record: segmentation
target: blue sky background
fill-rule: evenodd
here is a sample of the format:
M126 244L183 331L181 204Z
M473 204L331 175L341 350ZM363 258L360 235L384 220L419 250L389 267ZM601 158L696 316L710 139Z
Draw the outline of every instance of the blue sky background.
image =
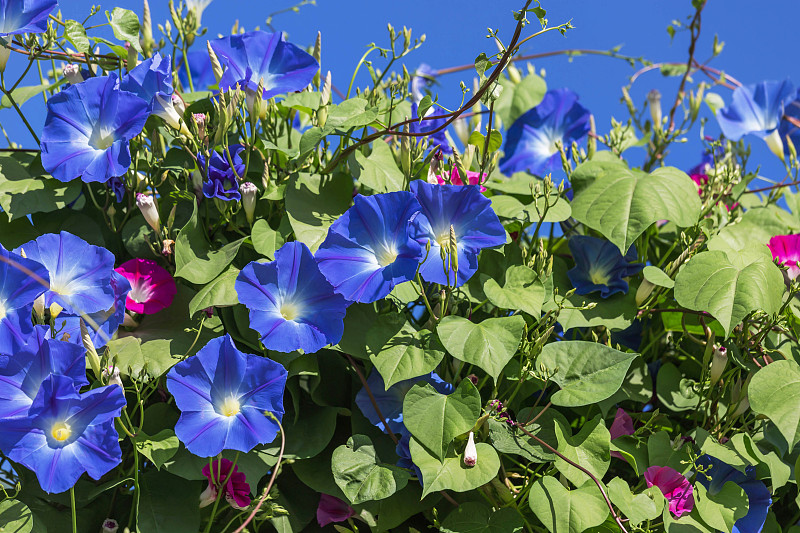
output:
M495 53L496 47L487 37L487 27L500 28L500 35L508 41L513 30L512 10L520 8L522 0L485 2L473 0L406 0L400 3L383 0L317 0L317 5L303 6L298 13L279 14L272 22L277 29L287 32L290 40L302 46L313 44L318 29L323 34L323 69L332 71L334 84L345 90L353 69L369 42L387 43L386 23L413 28L415 35L427 34L424 46L406 58L410 71L423 61L438 69L472 62L480 52ZM690 0L543 0L551 26L571 19L575 28L564 37L554 31L529 42L522 52L528 54L568 48L608 49L623 44L622 53L657 61L686 61L689 33L679 31L672 42L666 29L672 19L686 20L693 12ZM710 0L703 14L703 30L696 54L702 62L709 56L715 33L726 43L722 55L710 63L745 83L789 77L800 83L794 51L800 48L800 33L795 30L800 9L794 0L775 0L755 5L744 0ZM621 60L592 56L578 57L571 61L562 56L538 60L534 66L545 70L548 88L569 87L580 95L582 103L595 114L599 132L607 131L611 117L625 118L627 114L620 100L620 89L635 70ZM236 19L248 30L260 25L264 30L267 15L295 4L285 0L214 0L203 15L203 23L209 27L208 38L227 33ZM631 95L638 105L650 89L659 88L666 112L674 98L679 79L665 78L656 71L644 75L637 81ZM470 71L443 77L438 88L442 105L456 107L460 99L459 80L473 86ZM780 180L784 169L758 138L752 138L754 162L762 163L762 176ZM701 148L698 129L685 145L675 148L668 162L687 169L697 163ZM11 109L0 110L0 121L13 139L28 147L34 143ZM85 0L60 0L64 17L83 20L93 2ZM35 97L22 107L36 129L40 131L44 120L43 99ZM150 0L154 23L168 20L167 0ZM140 0L119 0L102 5L104 9L120 6L142 13ZM12 56L9 73L25 66L23 56ZM720 129L712 118L706 131L715 136ZM633 149L625 154L635 162L640 159L641 150ZM713 90L729 101L731 92L719 86ZM534 21L527 29L535 32L539 25ZM365 86L366 74L358 80ZM102 13L93 20L104 21ZM34 75L30 84L39 82ZM204 46L201 39L195 46Z

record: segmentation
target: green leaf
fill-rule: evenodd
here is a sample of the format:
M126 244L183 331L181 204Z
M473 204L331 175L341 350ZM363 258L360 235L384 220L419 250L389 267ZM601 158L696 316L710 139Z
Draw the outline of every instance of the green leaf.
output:
M780 308L785 287L780 269L764 253L760 248L767 249L763 246L759 248L751 248L734 253L717 250L705 251L691 258L681 269L675 279L674 295L679 305L697 311L707 311L722 324L727 336L751 311L762 310L771 314L777 312Z
M200 514L197 501L197 482L188 481L168 473L149 470L141 475L139 481L140 488L137 521L137 533L197 533L200 527Z
M645 279L654 285L667 288L673 288L675 283L663 270L655 266L648 265L644 267L643 272Z
M293 108L302 111L309 115L319 108L321 96L319 92L315 91L302 91L302 92L288 93L281 103L284 107Z
M791 476L791 467L783 461L775 452L771 450L767 453L762 452L750 436L745 433L738 433L731 437L731 442L735 450L742 456L749 460L750 464L755 465L766 465L770 472L773 491L777 490L786 484L789 480Z
M666 363L659 370L656 381L656 390L658 398L666 407L674 411L679 412L696 409L700 398L691 388L684 386L683 379L683 375L679 369L672 363Z
M74 20L67 20L65 23L65 35L69 42L75 47L78 52L84 53L90 51L90 43L83 25L79 22Z
M106 15L113 30L114 36L121 41L128 42L137 52L142 53L142 49L139 40L140 23L138 17L135 12L125 9L116 6L110 13L106 10Z
M456 453L454 447L450 446L443 462L429 452L425 447L412 437L410 441L410 450L413 462L419 467L423 477L423 497L438 490L452 490L456 492L466 492L477 488L489 482L496 476L500 466L500 460L494 448L488 444L481 442L476 444L477 460L475 466L469 467L463 464L463 453Z
M699 218L701 206L696 186L683 171L670 167L662 167L650 174L618 168L603 174L586 188L577 193L571 204L574 218L601 233L619 248L624 255L638 236L658 220L668 219L680 227L693 226Z
M575 490L569 491L552 476L546 476L536 480L531 488L528 500L531 509L537 517L551 533L581 533L587 529L601 525L609 514L609 510L598 488L592 482Z
M509 317L491 318L478 323L474 323L463 317L447 316L440 322L437 328L438 335L448 352L458 359L477 366L484 370L496 380L509 360L513 357L519 345L525 326L525 321L520 315Z
M703 521L716 530L731 531L735 522L746 515L748 511L748 497L742 488L732 481L727 481L718 493L711 495L701 483L694 483L694 496L698 512Z
M517 220L525 222L538 222L542 213L544 213L543 222L560 222L568 219L571 215L571 210L570 205L564 197L560 197L556 194L552 194L549 198L550 207L544 214L545 200L544 196L540 196L529 204L525 205L513 196L505 195L496 195L491 197L492 208L500 219L504 219ZM489 184L490 188L495 188L495 187Z
M522 457L529 461L539 463L555 461L556 455L528 436L517 427L513 427L504 421L489 418L488 422L492 443L496 450L502 453L512 453ZM543 407L539 406L533 409L525 408L519 411L516 418L520 423L524 424L538 416L534 422L525 426L526 430L548 444L557 444L555 429L556 423L560 423L567 428L569 424L565 416L551 406L540 415Z
M146 457L160 470L161 466L172 458L177 452L180 444L172 429L165 429L152 436L150 436L141 431L136 434L135 442L138 452Z
M454 438L471 430L481 414L481 398L477 389L470 380L466 379L461 381L455 391L448 395L440 394L429 383L417 383L406 393L403 404L403 421L409 432L439 460L443 460L447 449Z
M572 186L573 194L577 195L592 184L597 180L607 175L615 175L628 171L628 167L625 161L608 151L601 151L596 153L593 159L584 162L577 166L570 176L570 182Z
M0 161L0 206L7 216L9 221L35 213L44 212L50 212L64 209L80 195L81 189L81 183L78 179L67 183L63 183L53 178L30 177L26 166L31 164L31 160L19 160L10 156L1 156Z
M34 97L49 89L55 89L64 83L64 80L60 80L51 84L43 84L32 86L28 86L18 87L11 92L11 97L18 106L22 106L25 102ZM0 100L0 109L9 108L14 107L9 96L4 94Z
M478 148L480 154L483 154L484 147L486 147L486 137L478 131L474 131L468 139L468 144L475 146ZM502 134L498 131L493 129L489 134L488 152L491 153L499 149L502 144Z
M649 466L668 466L679 472L686 473L691 467L691 463L688 448L681 443L679 449L674 448L669 434L665 431L660 431L649 436L647 443L647 450L649 461Z
M537 361L537 365L546 369L552 380L562 388L550 398L554 405L573 407L588 405L599 402L611 396L621 387L631 363L639 355L634 353L624 353L602 344L580 341L563 341L545 345Z
M490 302L501 309L520 310L525 312L538 319L541 313L541 307L545 299L545 290L535 271L525 265L513 265L505 272L505 281L502 287L494 279L490 278L484 283L483 289Z
M599 479L603 477L610 465L610 434L604 423L602 416L599 415L592 420L582 425L580 431L573 436L570 431L569 426L556 422L555 429L557 444L556 448L563 456L586 469ZM555 461L556 468L575 486L580 486L587 482L591 482L591 478L579 469L571 465L558 456Z
M324 176L308 174L295 174L290 179L286 191L285 204L290 223L298 240L305 243L313 253L326 237L328 229L333 222L349 208L352 200L353 182L349 175L341 174L330 176Z
M620 478L616 477L607 484L608 491L608 495L611 500L630 521L631 525L636 526L646 520L652 520L661 515L666 500L660 490L656 487L649 487L639 494L633 494L625 481Z
M388 144L381 140L375 140L373 144L372 153L366 157L360 150L356 150L348 160L350 172L358 182L378 193L383 193L404 190L405 180L403 173L399 170Z
M406 486L410 475L407 471L392 465L381 463L370 439L363 435L354 435L348 439L347 444L337 447L333 452L331 466L336 483L353 505L369 501L386 499Z
M496 511L478 502L464 502L447 516L441 525L440 532L445 533L521 533L524 529L524 521L518 511L509 507L501 508Z
M791 451L800 440L800 365L793 361L787 360L781 360L770 364L757 371L753 377L748 389L748 397L751 408L755 413L768 417L775 425L786 440Z
M251 233L251 239L254 247L257 252L270 260L274 260L274 254L285 242L283 237L279 231L271 228L267 221L263 219L259 219L254 223Z
M547 90L547 86L544 79L534 73L530 73L522 79L522 81L514 86L513 94L506 122L508 127L519 117L536 106L542 101Z
M219 276L203 287L192 299L189 304L189 313L191 317L197 312L204 309L215 306L220 307L226 307L235 305L239 303L237 294L235 288L235 282L240 270L236 268L231 266Z
M353 98L344 101L337 105L330 105L328 116L325 126L326 130L330 130L332 128L347 129L366 126L374 122L378 116L378 112L377 108L368 108L368 101L362 98Z
M0 531L11 533L45 533L44 524L40 524L31 511L23 502L11 498L0 501Z
M176 239L175 249L176 277L181 277L192 283L199 284L206 284L221 274L237 255L240 246L244 242L243 238L225 245L215 251L206 239L198 213L198 208L195 202L190 220L180 231Z
M407 321L399 331L383 344L379 343L380 347L378 352L373 354L371 345L366 346L371 360L383 378L387 388L401 381L428 374L436 368L444 357L444 350L436 337L429 330L416 331Z
M426 116L427 113L433 104L433 101L430 95L425 95L419 103L418 108L417 116L421 119Z

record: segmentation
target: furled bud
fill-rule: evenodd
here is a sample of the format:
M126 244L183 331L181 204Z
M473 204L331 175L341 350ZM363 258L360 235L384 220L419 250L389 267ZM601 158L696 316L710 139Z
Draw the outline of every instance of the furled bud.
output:
M182 119L182 115L175 106L173 102L176 95L173 95L169 100L161 95L156 93L156 105L153 113L161 118L174 129L179 130L182 135L190 135L191 133ZM183 107L185 111L185 103ZM179 98L182 104L182 99Z
M641 306L647 299L652 293L655 287L653 284L646 279L644 279L637 290L635 298L636 304L637 306Z
M91 368L96 377L100 378L100 359L97 353L87 327L82 317L79 322L82 343L86 352L86 356L89 362Z
M102 376L108 385L117 385L124 388L120 375L120 371L118 367L111 365L104 368L102 372Z
M36 315L40 318L44 318L45 300L44 295L41 295L35 299L33 304L33 308Z
M198 198L203 198L203 176L199 170L195 170L192 174L192 183L195 193Z
M205 113L193 113L192 116L194 122L197 127L198 136L202 141L206 136L206 121L207 119Z
M317 123L319 127L324 127L327 120L328 111L327 106L331 102L332 76L330 70L327 73L322 87L320 99L320 105L316 112Z
M596 138L596 125L594 115L590 113L589 118L589 123L590 129L589 134L587 140L587 159L591 160L594 156L596 152L597 141Z
M173 93L171 97L172 104L175 110L182 116L186 110L186 106L184 101L181 96L177 93Z
M80 66L76 64L66 64L63 68L62 72L64 76L70 84L76 84L81 83L84 79L81 72Z
M223 69L211 45L210 41L207 41L207 49L212 67L213 72L218 84L221 79L223 74Z
M509 80L516 84L520 83L522 80L522 76L520 71L516 67L516 66L511 63L507 66L508 77L509 75Z
M151 13L148 0L143 0L142 32L143 37L141 43L144 52L147 57L149 57L152 47L155 43L153 38Z
M138 64L138 52L129 42L125 42L125 49L127 50L126 65L126 69L129 71L136 67Z
M750 381L753 374L749 374L743 384L739 378L734 384L731 396L734 405L738 403L736 410L732 413L731 418L734 419L744 414L750 407L748 396L748 390Z
M103 523L101 533L117 533L118 529L119 529L119 525L117 521L113 519L107 518Z
M711 364L710 375L711 386L715 385L720 379L726 367L728 362L727 349L722 346L715 346L713 351Z
M258 190L255 184L249 182L245 182L240 185L241 200L243 208L245 212L248 223L252 226Z
M320 86L321 64L321 33L322 32L318 31L317 36L314 47L312 52L312 56L317 62L319 66L320 64L320 69L316 72L312 81L313 84L318 90Z
M400 161L402 170L407 177L411 175L412 158L411 149L411 138L408 136L402 136L401 141Z
M784 146L778 130L779 129L775 129L770 134L765 137L765 141L770 150L778 157L783 161L784 159Z
M661 95L659 91L654 89L648 93L647 98L649 108L654 130L660 130L662 122Z
M465 466L470 467L474 467L477 463L477 451L476 446L474 440L474 436L472 431L470 431L467 444L464 453L463 461Z
M216 488L213 484L209 483L206 489L202 492L200 496L199 507L202 508L212 504L217 498L218 492Z
M10 56L11 50L5 45L9 42L5 39L0 37L0 72L5 72L5 68L8 60Z
M140 210L145 220L157 234L160 230L160 219L157 207L151 195L150 196L139 193L136 197L137 206Z

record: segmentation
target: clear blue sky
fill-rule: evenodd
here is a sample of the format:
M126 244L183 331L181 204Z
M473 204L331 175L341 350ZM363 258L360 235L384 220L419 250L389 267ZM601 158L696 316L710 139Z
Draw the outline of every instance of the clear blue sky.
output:
M334 84L345 89L353 68L369 42L386 43L386 23L413 28L415 35L426 34L427 40L421 49L406 58L410 71L423 61L437 69L472 62L481 51L496 52L494 44L486 38L487 27L497 28L507 40L514 27L511 11L520 7L521 0L486 2L474 0L406 0L398 3L384 0L317 0L317 6L303 6L299 12L279 15L272 22L277 29L287 32L291 41L303 46L312 44L318 30L323 34L323 69L332 71ZM554 32L529 42L523 53L535 53L566 48L608 49L623 44L622 53L657 61L686 61L688 34L679 32L672 43L665 27L674 19L685 20L692 12L690 0L542 0L552 26L572 18L575 28L564 37ZM711 63L745 83L789 77L800 84L800 74L794 52L800 48L800 35L795 28L800 8L794 0L775 0L755 5L744 0L710 0L703 17L703 32L696 56L702 61L709 55L714 34L726 43L723 54ZM579 93L582 103L596 115L599 131L606 131L611 117L625 118L626 113L620 100L620 89L634 71L623 61L599 57L579 57L569 62L564 56L538 60L534 67L546 70L549 88L568 87ZM214 0L202 16L209 29L209 38L229 31L236 18L247 29L262 26L268 14L294 4L285 0ZM658 72L650 72L637 81L631 96L640 103L651 88L659 88L666 108L675 96L677 78L664 79ZM447 107L456 106L461 95L457 85L462 78L470 88L472 76L467 72L441 78L440 101ZM782 169L758 139L753 139L753 161L763 161L762 175L781 179ZM675 149L674 165L691 167L699 156L700 143L693 137L686 146ZM0 122L16 139L29 146L29 137L11 110L0 110ZM93 2L86 0L60 0L63 16L82 20ZM35 128L40 130L45 116L40 97L23 106ZM150 0L154 22L168 19L167 0ZM118 5L142 13L140 0L119 0L102 4L105 10ZM719 87L714 90L729 102L730 91ZM719 133L715 120L708 125L710 135ZM16 55L11 60L23 65L23 58ZM535 32L538 25L535 21L528 29Z

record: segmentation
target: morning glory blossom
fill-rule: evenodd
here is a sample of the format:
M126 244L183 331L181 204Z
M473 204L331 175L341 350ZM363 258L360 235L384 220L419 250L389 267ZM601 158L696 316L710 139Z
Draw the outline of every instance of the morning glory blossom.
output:
M14 253L24 252L26 257L42 264L49 272L50 288L44 294L46 308L55 303L69 314L76 315L106 311L114 305L114 292L110 279L113 271L114 255L104 248L92 245L70 233L63 231L58 234L46 234L19 247Z
M294 44L285 42L281 33L268 33L261 31L253 31L240 35L234 35L210 41L212 49L226 68L219 83L220 90L228 90L239 84L245 89L255 93L260 83L263 87L263 98L268 99L280 94L302 90L311 82L319 67L317 61L309 54Z
M48 288L42 283L49 283L49 275L46 268L40 263L7 250L0 244L0 322L11 312L29 305Z
M394 286L414 278L424 250L410 235L410 220L420 209L420 205L410 192L394 192L369 196L356 195L354 205L332 224L325 240L315 254L320 269L338 294L342 294L347 300L366 303L378 300L389 294Z
M757 84L737 87L733 92L731 103L727 107L717 110L716 117L724 136L733 141L737 141L747 134L753 134L764 139L771 150L779 157L783 158L784 148L778 129L785 107L795 99L796 93L793 84L788 79L783 81L763 81Z
M705 474L698 474L697 479L707 490L713 496L719 493L727 482L732 482L739 486L748 496L748 511L746 515L735 522L731 533L757 533L761 532L766 520L772 502L771 493L764 483L756 478L756 466L747 466L744 473L724 462L705 454L699 459L698 464L708 468Z
M540 103L516 119L507 132L503 158L500 160L499 169L505 175L526 171L532 174L539 175L561 168L561 161L556 144L557 140L561 143L569 157L571 152L569 148L573 141L579 141L588 134L590 114L578 101L578 95L568 89L549 90Z
M170 273L152 260L135 258L127 261L115 269L116 273L124 277L130 285L131 289L128 293L124 308L135 313L148 314L154 314L170 306L177 292L177 287L174 279Z
M426 261L420 266L420 275L428 282L458 286L468 281L478 268L478 255L481 249L502 246L506 241L506 232L492 208L490 200L482 195L477 185L447 185L429 184L421 180L414 180L410 187L421 206L421 212L412 221L412 234L423 249L429 241L431 246ZM451 229L457 245L457 273L452 272L456 265L445 273L442 257L442 247L449 248Z
M12 354L0 354L0 419L26 416L44 380L51 374L58 374L71 378L77 388L88 384L86 377L85 349L75 344L47 338L51 332L49 326L35 326L34 332L26 340L26 344Z
M85 471L94 479L99 479L122 461L118 435L112 420L119 415L126 402L122 389L115 385L97 388L82 394L77 391L77 384L67 376L53 374L44 379L28 412L28 416L0 419L0 449L12 460L25 466L34 471L43 490L49 493L60 493L72 488Z
M42 165L54 178L65 182L81 176L83 182L107 182L111 177L124 175L132 162L128 142L142 131L149 112L149 103L132 93L119 89L119 81L116 74L112 72L107 76L92 78L67 88L47 100L47 115L41 137Z
M216 151L212 151L207 163L205 154L198 153L197 157L199 166L205 171L207 177L203 183L203 193L206 198L218 198L225 201L239 201L241 197L238 178L243 178L246 166L242 158L243 146L238 144L231 146L221 154ZM229 164L228 151L233 163L233 167Z
M0 321L0 354L12 354L25 345L27 337L33 332L33 324L31 320L33 309L33 303L21 308L11 311L6 312L5 316Z
M787 267L786 273L789 279L793 280L800 276L800 234L790 234L788 235L776 235L771 238L768 245L774 260Z
M419 66L414 73L409 85L410 90L413 101L417 103L421 101L425 95L424 93L434 82L434 80L438 73L439 72L423 62Z
M0 37L29 33L44 33L47 29L47 23L49 15L58 5L56 0L0 0Z
M214 457L226 449L248 452L257 445L271 442L278 433L278 424L264 412L270 412L280 421L284 412L283 395L288 373L283 366L267 358L243 353L235 347L228 334L210 341L193 356L175 365L167 374L167 386L181 412L174 432L192 454L202 457Z
M635 246L631 247L623 258L617 246L606 240L584 235L575 235L569 239L568 244L576 265L566 273L578 294L588 294L600 290L600 296L606 298L616 293L628 293L628 283L623 279L640 272L644 265L637 263L633 263L637 256Z
M694 506L693 491L692 485L687 478L672 468L666 466L662 467L653 465L649 467L644 474L645 480L648 487L656 486L662 493L666 499L669 507L669 511L677 518L680 518L683 514L691 512Z
M189 133L188 128L182 122L182 113L175 109L173 102L174 90L172 83L173 74L170 55L163 56L157 51L154 56L143 61L120 80L120 89L134 94L149 103L149 112L164 119L172 128L180 130L184 133Z
M336 292L321 272L308 247L301 242L290 242L285 244L276 252L274 261L267 263L251 262L243 268L237 278L235 286L239 299L250 311L250 327L260 334L262 343L268 349L286 353L298 350L308 353L313 353L330 344L335 344L340 341L344 330L343 322L347 305L345 298Z
M379 416L365 387L356 394L355 403L367 419L381 430L386 432L386 424L396 434L405 434L407 430L403 422L403 402L406 394L414 384L421 382L428 383L441 394L451 394L454 389L453 385L445 381L434 372L419 377L401 381L394 384L387 390L383 378L377 370L373 369L367 380L367 384L383 417Z

